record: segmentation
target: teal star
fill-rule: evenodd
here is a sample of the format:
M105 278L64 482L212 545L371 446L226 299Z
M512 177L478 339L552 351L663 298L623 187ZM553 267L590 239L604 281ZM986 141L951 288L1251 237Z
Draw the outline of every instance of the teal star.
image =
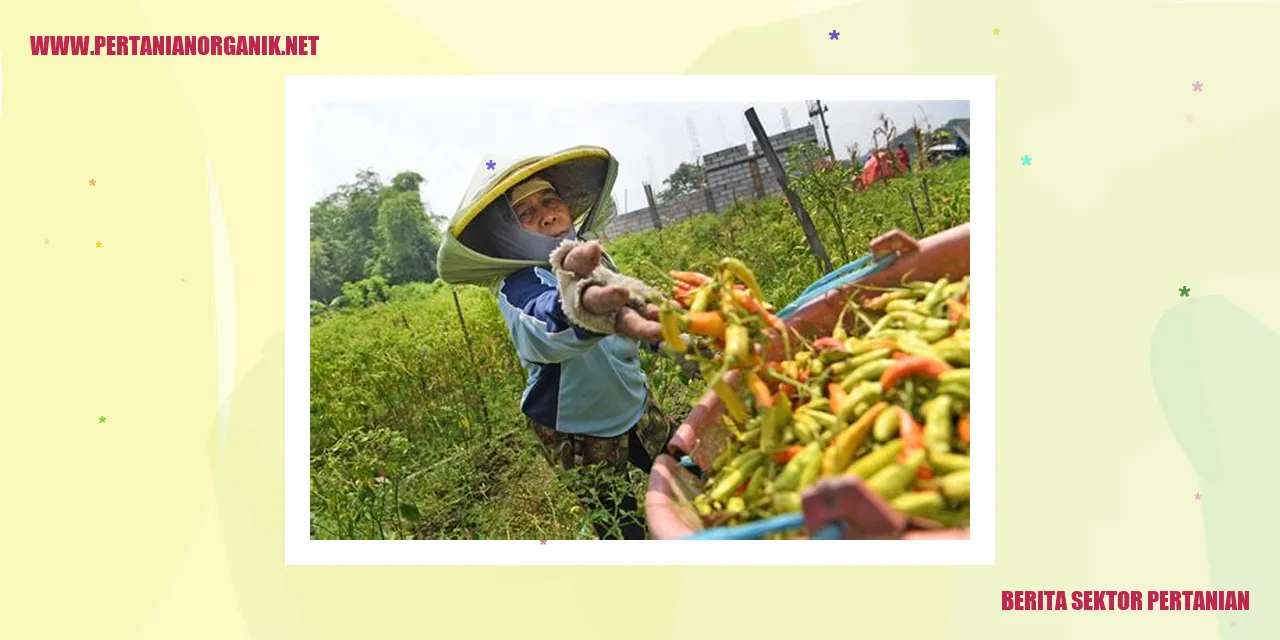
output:
M1023 167L1024 166L1030 166L1031 162L1031 157L1027 155L1024 155L1021 159Z
M1184 286L1179 289L1181 297L1188 297L1189 295L1189 288L1185 286Z

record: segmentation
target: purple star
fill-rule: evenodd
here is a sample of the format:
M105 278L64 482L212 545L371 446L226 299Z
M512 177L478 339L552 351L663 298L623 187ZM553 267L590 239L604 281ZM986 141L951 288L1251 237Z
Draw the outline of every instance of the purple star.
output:
M487 168L490 170L494 170L496 166L496 165L495 161L491 160L489 160L486 164Z
M1201 500L1201 494L1197 492L1195 495L1195 499L1197 500Z
M832 30L829 34L831 40L838 40L839 36L840 35L838 31L834 30Z
M1196 92L1201 92L1202 90L1202 83L1198 81L1197 81L1193 83L1193 90Z

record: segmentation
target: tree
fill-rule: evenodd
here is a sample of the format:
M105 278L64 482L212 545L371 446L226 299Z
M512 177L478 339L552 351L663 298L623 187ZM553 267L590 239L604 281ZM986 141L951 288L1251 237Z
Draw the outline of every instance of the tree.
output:
M415 281L429 282L437 278L435 255L440 243L437 230L430 223L416 190L412 192L393 190L383 201L379 209L377 223L377 233L381 241L375 264L374 273L383 276L392 285Z
M706 175L703 167L685 162L681 162L674 172L662 183L668 186L657 195L660 202L666 203L681 195L694 192L702 188L706 183Z

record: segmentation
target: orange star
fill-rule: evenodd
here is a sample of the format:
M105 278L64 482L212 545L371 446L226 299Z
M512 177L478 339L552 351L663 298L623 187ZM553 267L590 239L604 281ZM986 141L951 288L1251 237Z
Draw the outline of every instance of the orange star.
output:
M94 179L90 179L89 182L89 186L96 186L96 180Z
M97 241L96 246L98 248L102 248L102 243L101 241Z

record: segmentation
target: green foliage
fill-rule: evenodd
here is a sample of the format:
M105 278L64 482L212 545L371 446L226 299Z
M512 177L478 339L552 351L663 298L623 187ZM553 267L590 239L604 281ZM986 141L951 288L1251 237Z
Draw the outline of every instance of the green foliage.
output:
M384 185L373 170L360 170L352 183L343 185L311 207L311 299L331 300L338 296L344 285L379 275L391 284L432 280L436 277L435 256L441 240L436 225L441 219L427 210L420 198L419 187L425 179L415 172L402 172Z
M315 538L572 539L592 536L591 523L616 524L616 517L590 501L581 504L574 493L595 481L594 470L554 471L536 452L536 443L518 409L527 374L517 358L492 291L474 286L449 287L438 281L389 284L390 280L361 276L340 290L351 305L331 304L311 328L311 383L312 525ZM741 204L723 213L696 216L664 228L615 238L607 249L622 271L665 289L670 268L711 272L723 256L741 257L754 270L766 298L781 308L822 275L791 210L781 197ZM834 261L841 262L864 255L871 239L896 227L922 237L969 220L969 160L963 158L856 192L849 187L850 169L842 163L816 170L812 164L792 163L795 185ZM672 360L641 350L641 363L663 408L672 416L684 417L702 393L702 384L686 377ZM616 497L629 492L643 502L645 475L637 470L611 488ZM464 341L452 293L456 289L472 342ZM914 196L925 232L920 233L906 195ZM926 208L922 181L928 178L932 214Z
M667 188L657 193L657 199L661 202L666 203L681 195L693 192L701 188L705 184L706 178L704 169L697 165L683 161L663 183Z

